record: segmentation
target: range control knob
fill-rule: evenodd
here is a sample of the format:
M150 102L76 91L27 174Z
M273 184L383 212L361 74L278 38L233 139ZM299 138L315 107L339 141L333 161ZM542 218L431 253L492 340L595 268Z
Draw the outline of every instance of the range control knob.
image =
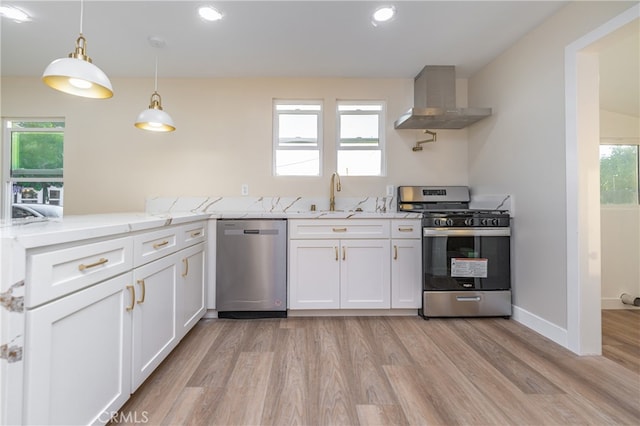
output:
M495 218L491 220L492 225L497 227L498 225L499 227L499 219L497 218Z
M468 218L464 220L464 222L465 226L469 226L469 227L473 226L473 218Z
M451 219L446 219L446 225L450 227L453 226L454 223L453 219L449 218Z
M482 218L480 221L480 225L483 226L488 226L488 220L486 218Z

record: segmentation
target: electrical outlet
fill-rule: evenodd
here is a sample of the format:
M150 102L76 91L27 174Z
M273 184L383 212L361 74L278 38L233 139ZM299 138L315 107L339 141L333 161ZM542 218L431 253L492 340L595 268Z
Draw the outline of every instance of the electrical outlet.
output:
M389 196L394 196L394 185L387 185L386 188L386 195Z
M249 188L248 184L242 184L241 187L241 195L245 196L249 195Z

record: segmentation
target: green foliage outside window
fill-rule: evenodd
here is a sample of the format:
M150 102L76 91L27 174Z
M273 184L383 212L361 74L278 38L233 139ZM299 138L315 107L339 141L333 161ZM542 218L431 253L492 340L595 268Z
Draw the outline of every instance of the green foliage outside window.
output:
M600 192L601 204L638 204L639 191L638 152L638 145L600 145Z

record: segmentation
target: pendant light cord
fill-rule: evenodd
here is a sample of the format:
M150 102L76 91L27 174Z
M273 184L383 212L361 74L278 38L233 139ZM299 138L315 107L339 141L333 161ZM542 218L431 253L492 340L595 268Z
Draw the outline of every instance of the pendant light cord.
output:
M83 14L84 2L85 1L81 0L80 15L80 34L83 34Z
M157 92L157 83L158 65L158 56L156 53L155 64L155 78L154 87L154 91Z

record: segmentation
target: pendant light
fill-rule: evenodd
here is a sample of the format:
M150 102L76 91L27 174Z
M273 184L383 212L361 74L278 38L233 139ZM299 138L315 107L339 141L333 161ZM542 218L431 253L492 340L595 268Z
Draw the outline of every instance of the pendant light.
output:
M176 129L173 120L167 112L163 111L161 103L161 97L157 90L157 86L158 60L156 55L155 72L155 83L153 95L151 95L149 108L143 111L139 114L135 124L136 127L144 130L159 132L170 132Z
M72 95L90 98L104 99L113 97L113 91L111 83L107 76L102 70L92 63L91 59L86 53L87 42L83 34L82 21L83 23L83 0L81 0L80 23L80 34L76 41L75 51L66 58L57 59L50 63L45 70L42 77L45 84L55 89Z

